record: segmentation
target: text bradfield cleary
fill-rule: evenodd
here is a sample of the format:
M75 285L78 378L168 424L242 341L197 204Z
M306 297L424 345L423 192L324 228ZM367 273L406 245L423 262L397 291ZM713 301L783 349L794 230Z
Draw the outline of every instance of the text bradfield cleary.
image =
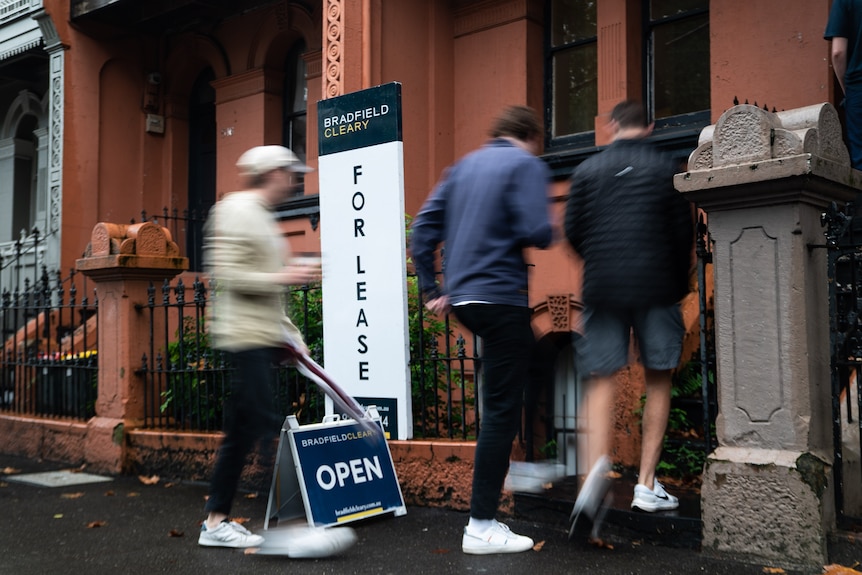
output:
M345 113L340 115L335 115L323 118L324 128L324 137L327 138L367 129L370 119L388 114L391 110L388 104L383 104L378 107L376 106Z

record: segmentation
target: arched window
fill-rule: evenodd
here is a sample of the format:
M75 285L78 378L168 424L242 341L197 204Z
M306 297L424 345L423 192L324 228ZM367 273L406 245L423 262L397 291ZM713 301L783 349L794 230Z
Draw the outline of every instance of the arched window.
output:
M306 162L307 108L307 97L308 93L306 77L306 63L302 56L307 49L304 41L300 40L292 46L285 61L283 96L283 115L282 144L295 152L302 162Z
M31 115L27 115L22 118L16 131L14 159L14 190L12 210L12 240L17 239L22 230L28 235L35 225L36 217L36 206L38 179L38 161L37 157L38 141L35 131L37 127L37 118Z
M215 202L216 178L216 122L215 91L211 84L215 77L212 69L208 68L200 73L193 86L189 102L189 148L188 211L185 253L189 259L190 270L198 271L202 270L202 222Z

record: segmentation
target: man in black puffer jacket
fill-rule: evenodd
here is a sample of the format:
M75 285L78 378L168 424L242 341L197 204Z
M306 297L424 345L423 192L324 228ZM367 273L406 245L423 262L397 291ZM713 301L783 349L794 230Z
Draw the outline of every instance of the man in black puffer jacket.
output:
M679 303L687 293L693 241L693 206L674 189L673 176L677 168L673 160L644 139L652 132L640 103L628 101L618 104L611 113L612 145L584 162L573 172L565 219L566 238L584 261L582 299L586 307L583 317L584 336L577 344L579 370L591 379L585 407L589 429L587 451L590 471L577 497L572 514L572 530L582 514L594 520L609 486L607 473L610 469L609 450L616 372L627 365L630 335L633 329L645 375L647 401L644 405L640 469L631 507L648 512L677 508L679 499L667 493L655 477L670 409L671 371L678 366L685 330Z

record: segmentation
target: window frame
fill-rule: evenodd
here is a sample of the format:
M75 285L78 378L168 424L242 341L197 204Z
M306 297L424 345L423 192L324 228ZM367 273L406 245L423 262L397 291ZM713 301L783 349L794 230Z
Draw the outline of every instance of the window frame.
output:
M598 25L596 31L596 36L557 46L552 46L552 0L546 0L544 8L544 21L545 21L543 42L544 60L544 85L545 151L563 151L595 146L595 129L565 136L554 137L552 128L554 113L554 58L557 53L592 44L598 48ZM598 49L596 53L598 71Z
M660 118L655 118L655 72L653 30L660 26L704 15L709 16L709 7L696 9L655 20L651 20L650 9L651 0L642 0L641 12L642 22L642 42L643 98L646 108L648 120L654 122L657 135L664 135L664 139L672 138L674 134L684 136L694 129L699 133L702 128L709 124L711 117L711 106L703 110L678 114Z
M653 71L649 65L652 61L652 29L658 21L662 24L709 13L709 6L652 22L649 11L649 0L641 0L641 62L631 61L627 65L641 66L642 76L641 88L643 101L647 109L648 117L656 123L653 133L648 139L682 161L696 148L700 132L711 123L711 109L681 114L658 119L653 119ZM553 138L551 130L553 107L553 52L570 47L574 44L553 48L552 44L551 0L545 0L544 53L544 101L545 123L545 151L542 158L548 165L555 178L566 178L576 166L605 147L595 145L595 130L574 135Z

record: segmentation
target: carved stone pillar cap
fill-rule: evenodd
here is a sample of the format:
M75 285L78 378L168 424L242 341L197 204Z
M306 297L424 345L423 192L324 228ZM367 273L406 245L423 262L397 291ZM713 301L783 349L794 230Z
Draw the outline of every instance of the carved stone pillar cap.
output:
M836 109L828 102L780 112L770 112L755 106L746 104L734 106L723 113L716 124L705 127L701 133L698 146L689 156L688 171L675 177L675 187L682 192L694 192L771 181L799 176L823 179L854 189L862 188L862 173L851 169L849 154L842 138L841 126Z
M78 270L93 278L112 279L140 277L149 279L155 276L172 277L188 268L188 258L180 256L178 245L172 240L169 230L152 222L145 222L129 225L101 222L96 224L91 234L91 241L86 250L85 257L77 260L76 265Z
M829 102L780 112L769 112L758 107L746 104L734 106L723 113L715 125L708 126L702 130L697 149L689 157L689 168L694 171L782 158L804 154L811 154L842 165L850 165L849 153L843 142L841 127L837 112Z

